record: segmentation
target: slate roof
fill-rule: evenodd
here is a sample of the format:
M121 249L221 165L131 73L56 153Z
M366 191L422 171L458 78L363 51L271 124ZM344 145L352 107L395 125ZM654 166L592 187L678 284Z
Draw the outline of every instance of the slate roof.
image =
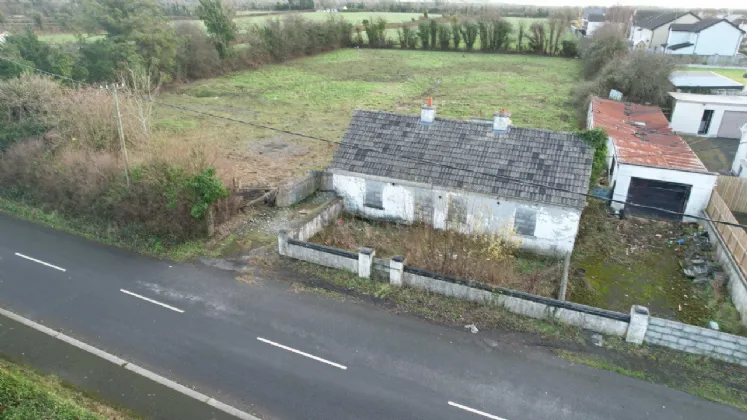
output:
M664 13L655 15L645 19L640 20L635 26L637 26L652 30L671 22L680 17L691 12L671 12L669 13Z
M687 32L698 33L716 24L721 22L725 22L739 29L737 26L725 19L717 19L703 19L697 22L690 24L672 24L669 28L673 31L682 31Z
M431 126L422 125L418 116L404 115L375 111L357 110L331 163L330 169L430 184L439 187L452 188L546 204L577 208L583 208L586 199L577 193L587 193L592 163L592 150L576 134L512 126L509 133L493 134L492 121L482 120L461 121L436 118ZM565 192L550 188L526 185L500 178L502 176L569 190Z
M603 14L590 14L588 17L588 22L605 22L606 20L605 15Z

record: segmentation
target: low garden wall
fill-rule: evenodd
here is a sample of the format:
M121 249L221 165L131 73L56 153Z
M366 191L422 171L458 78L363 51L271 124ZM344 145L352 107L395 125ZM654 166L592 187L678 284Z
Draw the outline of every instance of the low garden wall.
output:
M342 213L344 207L343 200L339 198L334 198L313 211L294 226L286 231L288 237L302 241L308 240L319 232Z
M624 337L626 341L636 344L646 343L713 358L747 366L747 338L650 316L646 307L633 306L629 314L621 313L480 283L439 274L415 267L405 265L402 257L396 256L389 259L375 258L375 249L361 248L359 252L355 253L304 241L291 236L291 231L281 231L278 238L278 250L281 255L328 267L355 273L360 277L384 281L394 286L408 286L456 298L492 305L500 306L513 313L539 319L549 319L608 335ZM340 211L332 204L307 221L312 227L299 226L295 234L321 229L322 220L330 220L330 215Z
M325 171L319 171L313 170L308 172L305 176L292 180L278 188L274 204L278 207L289 207L302 201L318 191L327 191L331 190L331 174Z
M737 336L717 331L654 317L650 317L645 337L645 342L695 354L704 355L729 362L747 366L747 338Z

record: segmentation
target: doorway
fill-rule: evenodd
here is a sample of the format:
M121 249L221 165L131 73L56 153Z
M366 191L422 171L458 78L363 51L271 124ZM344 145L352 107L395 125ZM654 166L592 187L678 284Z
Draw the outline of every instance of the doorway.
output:
M698 134L703 135L707 134L710 128L711 121L713 117L714 110L704 110L702 118L699 127Z

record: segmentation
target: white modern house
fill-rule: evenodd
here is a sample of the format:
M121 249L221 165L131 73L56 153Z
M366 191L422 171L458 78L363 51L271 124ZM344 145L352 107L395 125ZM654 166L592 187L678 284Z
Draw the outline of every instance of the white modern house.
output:
M747 178L747 122L741 128L742 136L739 144L737 150L733 164L731 170L734 175L743 178Z
M747 121L747 95L710 95L673 92L669 94L673 99L673 106L670 124L671 129L679 133L709 137L715 137L737 139L742 138L740 129Z
M666 53L671 54L694 55L703 55L710 56L714 55L727 56L733 56L737 54L745 33L742 29L725 19L704 19L694 23L680 23L670 25L668 38L666 42Z
M671 12L654 15L635 21L630 30L629 40L635 48L642 49L662 49L667 42L669 35L669 27L673 24L686 24L698 22L701 18L690 12Z
M596 30L604 26L606 22L606 18L604 14L590 14L587 19L586 28L585 32L586 36L592 36Z
M420 117L373 111L356 111L329 168L334 191L343 198L346 211L375 219L391 220L407 223L424 222L438 229L451 229L466 233L489 233L517 239L527 250L554 255L572 252L589 183L593 152L577 134L511 126L509 114L502 112L495 115L494 120L452 120L436 118L434 107L424 107Z
M637 216L687 221L694 221L686 215L698 215L707 207L712 191L716 184L717 174L709 172L687 143L669 128L667 119L658 107L634 104L595 97L591 101L587 116L587 128L601 127L608 133L608 176L612 191L612 201L610 205L614 210Z

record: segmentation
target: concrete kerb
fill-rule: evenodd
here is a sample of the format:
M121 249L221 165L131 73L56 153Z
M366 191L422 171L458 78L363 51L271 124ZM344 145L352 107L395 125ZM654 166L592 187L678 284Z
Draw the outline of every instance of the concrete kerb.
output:
M194 399L207 404L219 410L243 420L260 420L259 418L226 404L206 395L193 390L155 373L131 363L123 359L80 341L67 335L35 322L7 310L0 308L0 314L22 324L40 332L74 346L80 349L156 382L173 390Z

